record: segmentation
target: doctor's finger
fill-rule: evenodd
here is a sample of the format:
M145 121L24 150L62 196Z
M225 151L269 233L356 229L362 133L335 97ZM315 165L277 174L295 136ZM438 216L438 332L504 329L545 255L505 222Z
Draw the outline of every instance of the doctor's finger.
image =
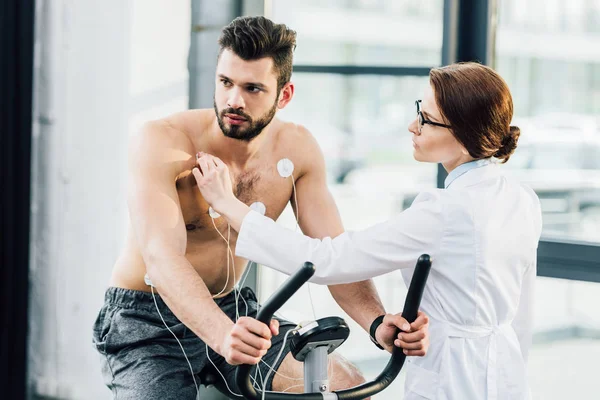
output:
M197 162L197 163L201 170L203 175L205 175L212 169L210 164L212 164L213 163L209 163L207 157L203 156L204 157L199 158Z
M406 319L402 318L400 314L392 315L393 314L389 314L384 317L384 319L383 323L390 326L395 326L400 329L406 332L408 332L411 330L408 322Z
M195 167L192 170L192 174L193 174L197 182L198 183L202 182L203 178L203 176L199 168Z
M417 330L421 328L429 323L429 319L427 315L419 310L419 312L416 320L410 324L411 326L411 330L413 331Z
M402 340L397 340L393 343L398 347L400 347L406 350L420 350L424 348L424 344L421 342L408 343Z
M213 169L217 169L218 166L216 162L216 157L209 154L205 154L201 159L205 160L207 164L208 168Z
M402 332L398 335L397 339L407 343L413 343L421 341L426 338L425 337L425 332L424 332L420 330L415 332L410 333L406 333Z
M203 159L207 161L207 162L214 163L215 156L212 155L208 153L202 153L201 157L198 159Z
M425 349L421 349L419 350L406 350L402 351L408 356L415 356L422 357L426 355L426 351Z

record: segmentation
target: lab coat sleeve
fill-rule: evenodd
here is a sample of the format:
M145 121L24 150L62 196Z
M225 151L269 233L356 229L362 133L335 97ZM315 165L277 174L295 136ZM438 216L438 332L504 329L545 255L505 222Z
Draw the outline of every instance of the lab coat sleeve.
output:
M409 208L387 221L360 231L347 231L334 238L314 239L276 224L274 221L254 211L249 212L242 223L236 245L236 255L259 263L287 274L292 274L306 261L312 262L316 268L311 282L322 284L340 284L364 280L390 272L396 269L414 267L420 255L426 253L434 257L440 244L444 226L442 198L438 189L420 194Z
M533 330L533 302L535 281L537 273L537 258L535 255L533 261L524 274L518 308L512 323L513 329L515 330L521 349L523 358L527 363L529 350L531 346Z

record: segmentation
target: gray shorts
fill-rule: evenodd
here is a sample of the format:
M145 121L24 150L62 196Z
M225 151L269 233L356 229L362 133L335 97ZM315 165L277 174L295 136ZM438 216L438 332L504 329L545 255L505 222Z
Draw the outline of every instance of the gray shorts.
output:
M150 400L184 399L192 400L196 398L196 390L190 369L179 345L160 318L151 293L112 287L105 292L105 303L99 313L93 329L93 342L102 356L102 371L105 383L113 392L114 399L125 400L141 399ZM206 368L214 368L210 362L208 356L224 376L229 387L235 393L239 393L235 380L235 367L230 365L219 355L206 346L204 342L175 317L160 297L156 295L157 306L166 323L182 344L190 362L198 384ZM282 346L285 333L294 328L296 324L280 319L280 334L272 339L272 346L262 360L277 370L289 351L289 339L279 361L275 360ZM250 288L242 288L238 303L239 316L256 317L258 306L255 295ZM236 316L235 295L231 293L225 297L215 300L221 309L234 321ZM260 371L264 379L268 371L268 366L261 362ZM274 373L271 374L266 385L266 390L271 390ZM254 366L251 376L260 376Z

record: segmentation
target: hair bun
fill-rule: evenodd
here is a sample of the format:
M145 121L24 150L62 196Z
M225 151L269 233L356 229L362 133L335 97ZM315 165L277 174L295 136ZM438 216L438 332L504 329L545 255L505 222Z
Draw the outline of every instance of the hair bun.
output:
M495 158L502 159L504 164L508 160L515 150L517 146L517 144L520 134L520 129L516 126L510 126L510 129L508 133L503 139L501 145L498 151L493 155Z

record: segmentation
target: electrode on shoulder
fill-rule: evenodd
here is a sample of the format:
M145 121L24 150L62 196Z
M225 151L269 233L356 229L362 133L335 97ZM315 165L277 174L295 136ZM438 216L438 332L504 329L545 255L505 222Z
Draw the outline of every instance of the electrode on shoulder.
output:
M294 165L292 161L286 158L282 158L277 164L277 169L280 175L281 176L285 178L291 176L294 170Z

